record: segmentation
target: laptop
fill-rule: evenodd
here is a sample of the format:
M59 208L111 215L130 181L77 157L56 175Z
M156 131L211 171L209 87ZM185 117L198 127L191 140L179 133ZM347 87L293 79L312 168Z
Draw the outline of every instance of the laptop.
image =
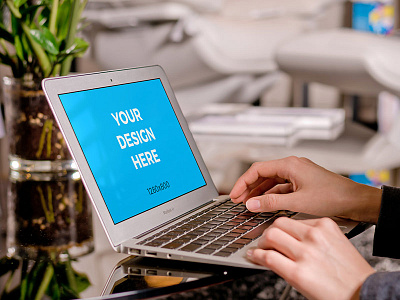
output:
M43 89L81 175L84 185L105 230L112 247L117 251L131 255L250 268L264 268L246 260L246 250L257 245L257 240L265 229L277 218L282 215L297 218L309 218L301 214L284 211L265 213L248 212L243 204L235 204L226 196L219 195L198 149L163 69L159 66L147 66L45 79L42 83ZM337 219L344 233L349 232L358 224Z
M163 296L178 292L188 291L198 288L214 285L248 276L264 273L269 271L261 270L237 268L227 266L179 261L144 257L134 257L130 256L119 262L113 269L109 277L101 294L103 296L113 294L116 299L120 293L122 298L127 296L131 299L139 299Z

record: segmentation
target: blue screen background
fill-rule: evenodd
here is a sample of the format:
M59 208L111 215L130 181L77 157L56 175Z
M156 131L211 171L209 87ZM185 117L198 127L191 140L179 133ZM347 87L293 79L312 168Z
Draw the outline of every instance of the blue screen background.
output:
M65 94L59 96L106 204L112 218L115 224L206 185L205 181L186 139L160 80L154 79L146 81ZM147 128L151 128L155 136L155 140L122 149L116 137L128 133ZM136 169L130 156L155 149L160 161L141 168ZM138 108L142 120L119 125L111 114L134 108ZM170 187L150 195L148 190L168 180Z

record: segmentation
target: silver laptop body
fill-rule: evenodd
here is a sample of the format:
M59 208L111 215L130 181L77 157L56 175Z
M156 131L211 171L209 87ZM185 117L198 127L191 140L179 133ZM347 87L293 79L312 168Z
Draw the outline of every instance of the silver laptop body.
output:
M187 222L201 217L218 205L234 207L227 196L219 196L182 113L165 73L160 66L149 66L45 79L42 84L44 91L73 157L76 162L84 184L113 248L117 251L133 255L252 268L263 268L248 261L245 254L248 249L257 245L257 238L265 228L281 215L288 215L295 218L303 218L303 216L285 212L257 216L260 226L250 229L252 239L228 255L217 255L221 250L210 253L203 250L212 243L204 244L192 251L183 250L184 244L178 247L166 247L166 243L155 246L152 241ZM355 226L354 222L342 222L342 230L347 233ZM234 210L240 214L248 213L237 206ZM222 246L227 249L234 241ZM195 239L200 236L197 231ZM198 212L206 209L205 213Z

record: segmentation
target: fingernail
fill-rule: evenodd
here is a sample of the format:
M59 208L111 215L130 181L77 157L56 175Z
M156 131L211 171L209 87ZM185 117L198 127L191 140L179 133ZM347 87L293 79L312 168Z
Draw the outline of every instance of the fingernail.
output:
M247 209L251 211L255 211L260 209L261 208L261 204L260 200L256 199L249 199L246 204Z
M250 259L253 255L254 251L253 249L249 249L246 254L247 254L247 255Z

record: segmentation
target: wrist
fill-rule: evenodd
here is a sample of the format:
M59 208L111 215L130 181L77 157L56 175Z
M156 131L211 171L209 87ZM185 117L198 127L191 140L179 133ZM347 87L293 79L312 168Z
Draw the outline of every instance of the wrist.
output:
M382 190L378 188L373 187L359 184L358 192L355 192L359 195L358 197L358 201L354 203L356 206L353 210L351 219L358 221L367 222L367 223L376 224L378 220L380 211L382 196Z
M370 270L364 274L363 278L361 278L360 282L356 289L352 295L350 299L353 300L357 300L361 298L361 291L365 281L366 281L368 277L377 272L371 267L370 266Z

